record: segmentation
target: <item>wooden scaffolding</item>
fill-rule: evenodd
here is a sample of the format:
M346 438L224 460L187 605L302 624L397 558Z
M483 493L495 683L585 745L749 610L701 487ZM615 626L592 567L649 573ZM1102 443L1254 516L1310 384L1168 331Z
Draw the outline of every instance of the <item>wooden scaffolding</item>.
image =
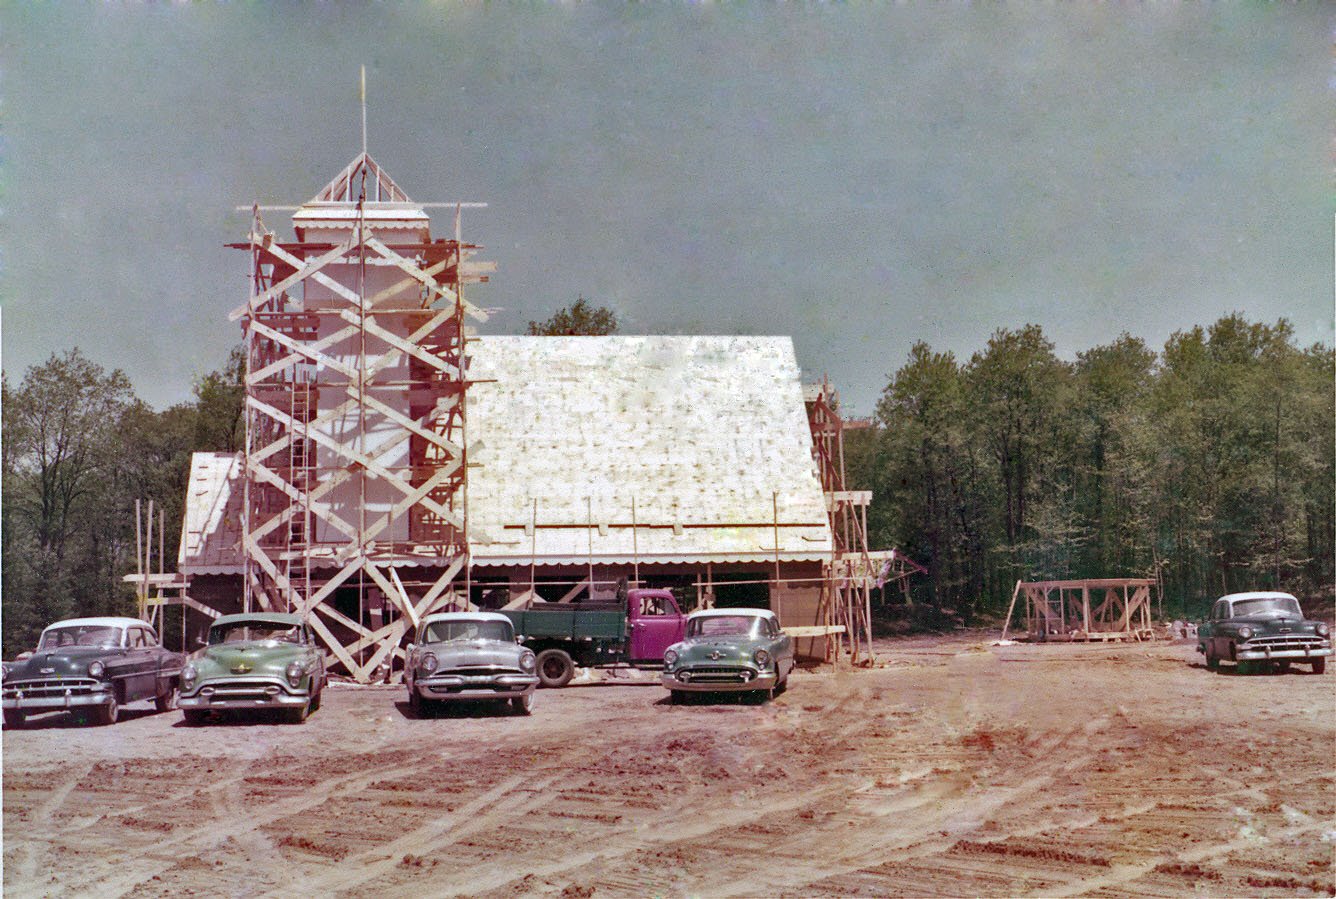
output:
M872 495L870 491L851 491L846 489L843 440L844 423L837 411L838 399L828 380L807 386L804 397L812 436L815 460L824 493L833 542L833 551L822 578L819 616L824 626L843 629L849 640L847 649L854 664L870 664L873 658L871 624L871 593L884 566L884 553L870 553L868 548L866 516ZM838 656L843 648L840 635L836 630L834 652Z
M492 264L470 261L479 248L461 240L460 217L465 204L414 204L364 150L312 200L300 207L254 207L247 241L231 246L250 253L250 298L230 315L242 325L247 355L242 539L244 608L300 612L332 653L332 665L362 683L393 669L404 633L430 611L467 604L468 550L465 512L467 460L466 395L468 385L465 322L487 317L464 298L465 283L485 281ZM424 206L447 206L455 212L453 238L432 239ZM294 241L283 241L263 223L261 211L293 208Z
M1031 582L1017 581L1002 635L1006 639L1018 598L1023 595L1025 599L1024 613L1027 637L1033 641L1141 641L1153 638L1151 618L1151 589L1157 585L1154 579L1087 579Z

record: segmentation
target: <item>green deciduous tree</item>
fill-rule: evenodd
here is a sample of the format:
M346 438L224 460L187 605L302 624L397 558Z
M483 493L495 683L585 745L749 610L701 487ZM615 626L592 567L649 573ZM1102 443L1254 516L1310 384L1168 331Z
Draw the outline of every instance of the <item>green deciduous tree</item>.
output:
M527 328L527 334L535 336L598 336L616 334L618 327L618 321L615 313L610 308L592 306L582 296L571 306L560 309L544 322L530 321Z

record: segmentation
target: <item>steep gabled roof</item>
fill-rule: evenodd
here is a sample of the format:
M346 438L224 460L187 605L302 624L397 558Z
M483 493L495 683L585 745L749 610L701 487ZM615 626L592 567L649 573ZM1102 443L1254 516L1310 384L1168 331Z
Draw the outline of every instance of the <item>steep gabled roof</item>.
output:
M483 446L469 455L469 530L474 564L521 564L536 556L538 563L712 561L815 560L828 557L832 547L823 494L812 457L812 441L793 344L789 337L690 336L520 337L488 335L470 342L469 440Z
M386 202L409 203L413 202L368 153L363 151L341 172L314 197L308 203L331 202L356 203L362 195L363 186L365 182L365 201L370 202Z

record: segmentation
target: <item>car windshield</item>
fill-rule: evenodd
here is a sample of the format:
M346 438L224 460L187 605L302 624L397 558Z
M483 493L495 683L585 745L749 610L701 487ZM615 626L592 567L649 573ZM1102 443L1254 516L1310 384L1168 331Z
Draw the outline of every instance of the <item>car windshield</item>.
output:
M687 637L709 637L734 635L741 636L751 636L760 621L758 617L746 615L722 615L718 616L704 616L691 619L687 627Z
M121 646L122 628L103 625L81 625L74 626L50 628L42 636L38 650L49 650L72 646L116 647Z
M1284 615L1301 616L1301 611L1296 599L1289 597L1269 597L1234 601L1232 605L1232 616L1237 617L1278 617Z
M301 643L301 635L299 626L280 623L256 621L242 621L214 626L210 631L209 645L255 641L260 642Z
M512 624L508 621L492 620L446 620L427 623L421 643L432 643L477 640L491 640L511 642L513 638Z

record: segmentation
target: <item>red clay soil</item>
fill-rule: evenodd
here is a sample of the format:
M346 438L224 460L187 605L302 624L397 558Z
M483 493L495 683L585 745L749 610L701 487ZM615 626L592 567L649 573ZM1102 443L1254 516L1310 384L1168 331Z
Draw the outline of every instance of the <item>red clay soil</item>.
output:
M1336 887L1336 677L1297 673L1243 677L1208 673L1188 644L987 647L961 639L920 638L881 644L876 670L798 672L786 694L763 706L731 701L670 706L654 679L541 691L529 719L490 709L422 721L411 717L400 688L331 688L320 711L301 726L267 722L185 727L179 714L129 710L114 727L75 728L55 713L3 734L5 896L421 895L522 896L1020 896L1332 895Z

